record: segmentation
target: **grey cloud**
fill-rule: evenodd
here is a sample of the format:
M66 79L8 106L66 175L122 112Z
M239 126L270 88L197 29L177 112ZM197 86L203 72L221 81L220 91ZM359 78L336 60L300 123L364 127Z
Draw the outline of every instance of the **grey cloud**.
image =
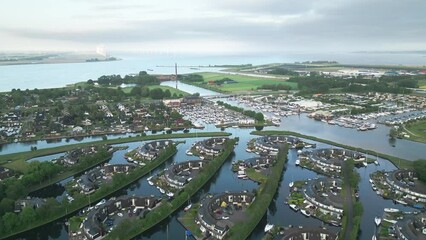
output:
M158 20L122 20L122 28L115 28L90 31L77 30L71 31L56 31L29 29L8 29L7 32L23 37L78 42L96 43L100 42L113 43L139 43L168 40L169 41L190 39L197 40L226 40L244 43L260 50L273 51L322 49L335 50L372 50L401 43L426 46L424 39L426 39L426 1L420 0L396 1L377 0L373 1L361 0L354 1L344 0L339 1L309 0L285 0L247 1L243 4L239 1L232 0L220 2L208 2L206 12L221 12L224 16L219 17L203 16L199 13L193 18L189 16ZM122 13L128 8L138 8L143 9L145 5L123 5L119 6L111 5L101 5L100 9L111 11L116 7L117 13ZM301 16L292 20L273 23L266 21L254 21L266 16L272 19L294 15ZM100 16L108 17L108 14Z

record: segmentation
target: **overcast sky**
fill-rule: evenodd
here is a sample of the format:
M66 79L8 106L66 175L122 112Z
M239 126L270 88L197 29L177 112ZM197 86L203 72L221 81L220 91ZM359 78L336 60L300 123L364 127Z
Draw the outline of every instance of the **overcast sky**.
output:
M109 51L160 52L207 53L245 53L322 52L426 50L426 0L243 0L152 0L148 1L131 0L2 0L0 9L0 51L50 51L93 51L102 43Z

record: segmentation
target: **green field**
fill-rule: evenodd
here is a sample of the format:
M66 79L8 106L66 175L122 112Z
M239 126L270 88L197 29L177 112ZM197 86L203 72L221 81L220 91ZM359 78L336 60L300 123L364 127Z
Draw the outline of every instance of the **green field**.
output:
M229 84L225 84L221 86L211 86L221 90L230 92L239 91L255 90L259 87L265 84L283 84L288 85L295 89L297 88L297 83L289 82L285 80L281 79L265 78L239 75L222 73L214 73L206 72L204 73L198 73L204 77L204 82L208 83L207 82L216 80L220 80L224 78L228 78L238 82L238 83Z
M420 120L422 121L417 121L413 123L411 123L405 126L405 130L409 135L410 137L406 139L409 140L426 143L426 120Z
M175 88L167 86L157 85L153 85L148 87L150 90L155 88L159 88L163 90L163 91L168 90L170 91L172 95L175 93L179 96L179 94L183 94L181 95L186 96L191 95L188 93Z
M424 89L426 89L426 80L420 80L418 81L419 87L419 88Z

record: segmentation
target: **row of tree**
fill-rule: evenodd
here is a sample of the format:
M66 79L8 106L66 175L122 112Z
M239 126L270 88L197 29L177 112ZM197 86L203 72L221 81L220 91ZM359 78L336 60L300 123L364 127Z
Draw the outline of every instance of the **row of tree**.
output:
M157 85L161 82L154 76L150 75L145 71L140 71L138 75L127 75L123 78L119 75L104 75L98 78L97 81L99 85L115 85L115 86L123 84L136 84L141 86L152 85ZM89 84L94 84L94 81L90 79L86 82Z

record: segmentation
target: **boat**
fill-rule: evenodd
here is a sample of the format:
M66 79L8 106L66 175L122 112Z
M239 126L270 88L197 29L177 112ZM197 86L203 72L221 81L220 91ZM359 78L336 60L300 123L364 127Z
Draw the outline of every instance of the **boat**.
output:
M289 185L290 189L291 188L294 186L294 182L290 182Z
M394 199L396 200L393 200L397 203L404 205L408 205L407 204L405 201L401 200Z
M268 232L275 226L272 224L266 224L265 229L264 227L264 232Z
M301 209L301 213L307 217L310 217L311 215L307 210L303 209Z
M384 208L384 212L391 213L395 213L401 211L399 209L391 208Z
M369 182L372 183L373 183L373 181L370 177Z
M148 184L152 186L155 184L151 181L152 177L151 175L148 179L147 177Z
M379 165L379 163L377 160L375 161L374 162L375 165Z
M296 204L289 204L290 208L293 210L297 212L299 209Z
M193 154L189 149L187 151L186 149L186 154L190 156L194 155Z
M384 218L383 220L392 224L394 224L398 222L395 220L386 219Z
M173 197L174 195L175 194L171 192L167 192L166 195L169 197Z
M416 204L412 206L415 208L418 209L423 209L424 208L423 204Z
M377 240L376 236L374 234L372 237L372 240Z
M375 217L374 221L375 221L376 226L379 226L381 222L382 219L379 217Z
M298 155L302 154L302 150L299 150L297 151Z
M365 162L363 162L363 166L366 167L368 166L368 164L365 160Z
M165 190L159 187L157 187L159 191L163 194L165 193Z
M247 152L251 153L252 151L252 149L248 148L247 147L246 152Z
M190 205L187 205L184 209L185 212L189 210L190 208L191 210L192 204L188 204Z
M300 160L298 159L295 161L295 165L298 166L300 165Z
M238 177L240 179L246 179L247 177L247 175L243 174L239 174Z

